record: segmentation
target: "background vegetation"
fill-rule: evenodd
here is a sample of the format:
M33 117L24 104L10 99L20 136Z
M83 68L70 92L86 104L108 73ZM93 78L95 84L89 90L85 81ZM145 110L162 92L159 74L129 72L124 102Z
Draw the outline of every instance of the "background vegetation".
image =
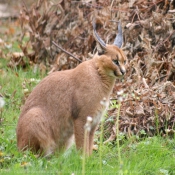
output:
M128 1L55 1L41 1L34 4L30 1L26 1L23 6L17 1L7 6L8 16L1 18L0 25L0 128L0 174L19 174L23 173L34 174L82 174L83 159L81 155L76 151L74 147L65 153L53 155L50 159L38 158L30 152L21 153L17 151L16 142L16 136L15 131L20 109L28 95L36 84L45 76L53 71L69 69L77 66L80 62L75 59L53 45L53 41L82 61L84 61L91 58L96 49L95 41L92 35L92 20L95 16L99 35L108 43L112 43L117 31L117 21L121 20L123 29L124 39L123 49L127 55L128 59L128 66L126 78L121 81L117 80L111 99L111 105L104 119L103 132L103 139L104 143L100 144L101 125L96 133L95 143L99 146L98 150L93 152L92 156L85 160L85 174L163 174L167 175L171 174L175 174L175 141L174 137L175 129L175 54L174 48L175 40L175 1L158 0L154 1L144 1L140 0ZM119 114L119 134L116 140L117 128L116 122L117 114ZM117 100L122 98L120 108Z

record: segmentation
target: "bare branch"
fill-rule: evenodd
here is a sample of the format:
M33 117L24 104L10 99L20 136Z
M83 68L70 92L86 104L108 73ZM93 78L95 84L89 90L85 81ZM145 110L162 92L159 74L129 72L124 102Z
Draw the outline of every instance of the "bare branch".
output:
M52 42L53 44L61 50L69 55L75 59L80 62L83 62L81 60L73 55L72 54L61 47L53 41Z

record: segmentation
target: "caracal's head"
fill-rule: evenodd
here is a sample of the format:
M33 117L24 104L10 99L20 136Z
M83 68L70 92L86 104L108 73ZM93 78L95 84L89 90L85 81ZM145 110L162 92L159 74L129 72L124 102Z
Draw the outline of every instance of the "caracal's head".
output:
M94 22L93 25L93 33L95 38L97 42L97 46L98 54L100 55L99 59L101 63L107 74L108 74L111 76L118 77L122 77L126 72L126 67L127 59L122 49L121 48L123 42L123 38L122 29L120 22L118 24L118 33L112 45L106 44L99 36L96 31L96 26Z

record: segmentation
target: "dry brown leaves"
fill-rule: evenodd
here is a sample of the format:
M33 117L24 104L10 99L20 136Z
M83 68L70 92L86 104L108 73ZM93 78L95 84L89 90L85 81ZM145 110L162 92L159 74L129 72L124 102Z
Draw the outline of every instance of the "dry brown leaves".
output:
M39 63L44 62L45 65L52 65L52 71L68 69L76 66L79 62L54 46L51 41L54 41L63 48L73 54L78 58L83 61L87 60L94 52L96 44L92 34L92 20L95 15L99 34L107 43L112 43L118 29L115 21L121 20L124 33L124 42L123 49L127 55L128 59L128 65L126 78L122 83L119 79L114 89L113 98L117 100L117 93L121 88L124 92L124 97L121 108L120 117L120 131L127 136L134 134L141 135L147 135L151 136L157 134L165 135L174 134L175 130L175 45L175 0L171 1L165 0L146 1L142 0L124 1L119 2L106 0L107 1L91 1L87 0L81 1L67 1L61 0L52 4L50 1L39 0L32 8L28 9L24 7L21 13L21 22L23 33L21 40L21 47L24 53L32 62ZM105 131L107 136L111 133L109 140L114 139L115 127L115 122L107 120L105 124ZM29 33L30 39L27 45L23 45L22 42L26 32ZM117 109L108 110L110 120L111 116L115 120ZM32 51L28 50L30 44Z

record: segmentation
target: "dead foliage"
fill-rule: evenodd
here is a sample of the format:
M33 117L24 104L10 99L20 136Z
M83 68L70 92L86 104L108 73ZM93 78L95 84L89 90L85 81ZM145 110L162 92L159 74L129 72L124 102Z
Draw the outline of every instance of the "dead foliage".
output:
M151 136L156 134L167 135L172 135L175 131L175 46L175 0L170 1L166 0L144 1L145 0L121 1L97 1L99 2L86 0L82 1L66 1L62 0L53 2L49 1L39 0L32 8L28 9L24 6L20 16L22 30L21 45L24 55L28 57L30 61L39 64L43 62L46 66L51 65L51 71L69 69L75 67L79 62L56 47L52 43L53 40L60 46L74 55L82 61L89 59L95 50L96 44L92 34L92 20L95 16L99 34L106 42L110 43L116 35L117 29L117 25L116 21L121 20L124 32L124 42L123 49L128 57L128 66L126 78L118 81L114 89L112 99L118 100L117 91L123 90L121 111L120 112L120 132L127 136L135 135L144 136L146 135ZM108 111L109 117L105 123L105 132L106 136L110 141L115 139L115 132L116 128L115 123L116 114L118 114L117 107ZM22 44L27 32L30 38L26 45Z

